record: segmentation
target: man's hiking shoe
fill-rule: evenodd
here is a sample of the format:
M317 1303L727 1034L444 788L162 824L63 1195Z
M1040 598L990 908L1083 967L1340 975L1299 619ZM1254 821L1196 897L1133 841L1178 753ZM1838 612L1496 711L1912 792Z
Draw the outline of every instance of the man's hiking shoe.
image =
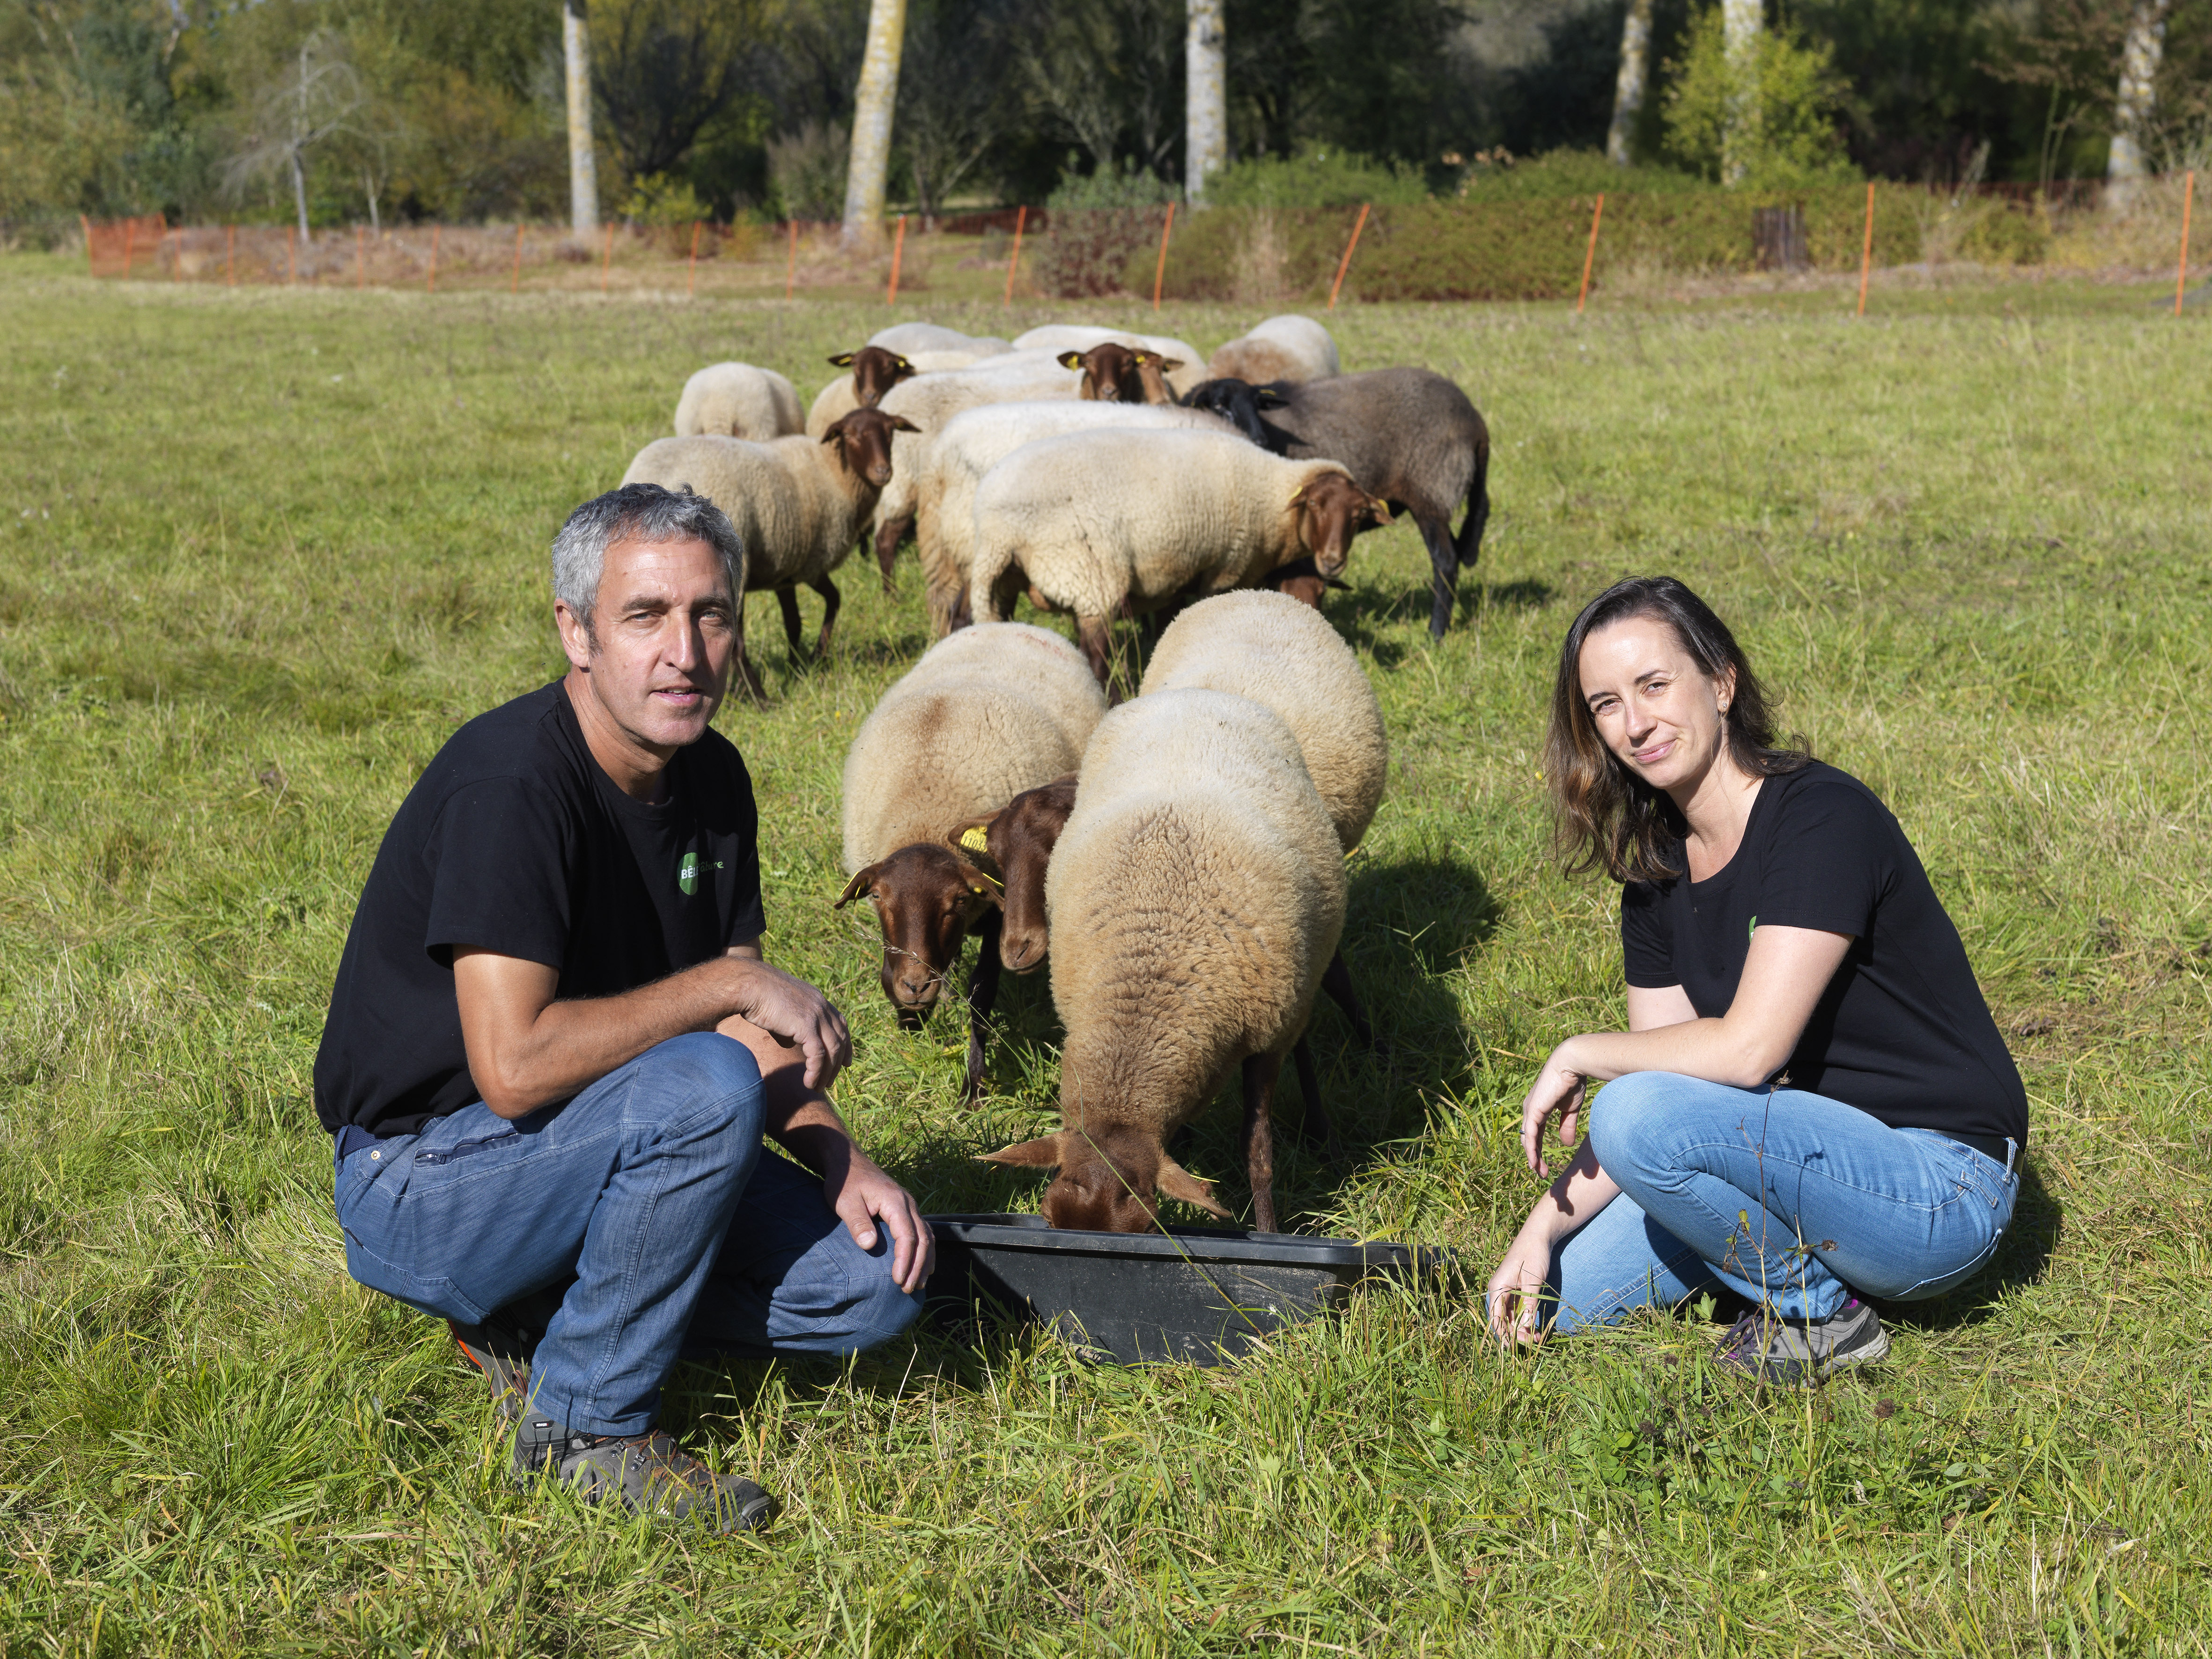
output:
M496 1413L504 1422L518 1422L526 1405L530 1385L529 1363L535 1345L526 1334L495 1315L481 1325L471 1325L451 1320L447 1322L465 1359L478 1370L489 1383Z
M780 1511L781 1503L757 1484L741 1477L715 1474L699 1461L678 1450L670 1435L657 1431L636 1437L599 1436L574 1433L547 1419L526 1415L517 1430L513 1462L518 1484L526 1486L532 1474L545 1473L575 1488L586 1503L617 1502L630 1511L680 1519L696 1516L724 1534L763 1529Z
M1841 1370L1876 1362L1887 1355L1890 1342L1873 1309L1852 1297L1835 1314L1823 1320L1789 1319L1757 1309L1740 1318L1719 1343L1713 1358L1718 1365L1764 1382L1809 1387Z

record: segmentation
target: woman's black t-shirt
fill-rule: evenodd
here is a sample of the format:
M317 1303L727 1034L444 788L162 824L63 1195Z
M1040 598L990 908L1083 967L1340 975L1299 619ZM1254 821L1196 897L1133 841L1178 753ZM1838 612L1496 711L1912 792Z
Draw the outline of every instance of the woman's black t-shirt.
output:
M1762 783L1736 854L1711 879L1629 883L1624 889L1621 926L1627 983L1645 989L1681 985L1699 1017L1723 1017L1735 998L1753 929L1765 924L1852 935L1846 957L1819 1002L1784 1069L1791 1086L1844 1102L1892 1126L2027 1142L2027 1106L2022 1082L1978 988L1962 942L1896 818L1863 783L1818 762Z

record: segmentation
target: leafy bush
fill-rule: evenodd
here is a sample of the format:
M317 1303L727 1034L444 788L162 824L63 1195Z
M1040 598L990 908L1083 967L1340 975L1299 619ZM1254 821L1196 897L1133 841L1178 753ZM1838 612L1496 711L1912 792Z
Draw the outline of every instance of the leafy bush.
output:
M1754 189L1796 190L1858 178L1844 155L1837 124L1849 90L1834 70L1832 49L1825 44L1806 43L1781 30L1761 29L1750 52L1733 58L1728 52L1720 7L1713 4L1692 19L1684 58L1668 67L1673 79L1662 100L1668 147L1677 161L1709 179L1733 182ZM1741 132L1730 133L1730 116L1740 108L1746 117Z
M1680 192L1708 189L1709 183L1694 173L1662 166L1618 167L1597 149L1558 149L1530 160L1518 161L1500 152L1493 156L1478 155L1462 172L1454 196L1462 201L1495 202L1607 194Z
M770 187L783 218L823 222L842 219L848 171L848 137L844 126L808 122L793 133L766 142Z
M1140 283L1130 274L1140 254L1156 249L1167 204L1176 199L1173 187L1131 163L1122 173L1103 168L1088 177L1066 171L1048 200L1048 230L1033 272L1043 290L1058 297L1092 297L1150 289L1151 269L1146 269Z
M1209 206L1267 208L1321 208L1372 204L1412 204L1425 200L1429 193L1420 172L1406 163L1385 164L1353 152L1308 148L1291 158L1267 157L1237 162L1213 175L1207 182L1203 198Z

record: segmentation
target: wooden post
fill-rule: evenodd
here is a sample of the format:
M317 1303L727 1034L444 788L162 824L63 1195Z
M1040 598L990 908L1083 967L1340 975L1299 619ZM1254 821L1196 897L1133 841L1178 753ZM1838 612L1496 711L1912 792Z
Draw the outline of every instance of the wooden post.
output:
M441 229L441 225L434 223L432 247L426 280L426 292L434 293L435 278Z
M614 224L611 219L605 228L605 252L603 255L602 294L607 293L609 275L611 270L611 251L614 231Z
M1371 204L1364 204L1341 259L1333 285L1328 308L1332 311L1336 308L1339 295L1362 231L1368 218Z
M514 294L519 293L519 284L524 240L524 224L519 221L516 226L516 234L510 292Z
M902 263L903 241L906 232L907 216L902 213L897 219L893 258L890 269L886 305L896 305Z
M2178 264L2174 313L2178 318L2182 312L2188 262L2191 216L2193 201L2194 169L2186 173L2185 191L2185 205Z
M1156 271L1155 285L1152 307L1157 313L1160 308L1166 258L1176 204L1171 201L1169 205L1164 225Z
M1010 306L1014 289L1020 251L1026 220L1026 205L1018 208L1017 225L1014 234L1002 308Z
M1868 186L1861 280L1858 294L1856 315L1863 318L1865 308L1870 270L1875 192L1875 184L1869 180Z
M795 277L795 267L799 228L798 222L795 218L788 222L788 252L786 295L787 301L792 297Z
M235 224L227 224L226 254L226 271L225 281L227 286L235 286L234 269Z
M1597 243L1605 193L1601 192L1597 195L1577 308L1577 315L1583 314L1593 271L1595 252Z
M365 228L356 224L356 289L365 287Z

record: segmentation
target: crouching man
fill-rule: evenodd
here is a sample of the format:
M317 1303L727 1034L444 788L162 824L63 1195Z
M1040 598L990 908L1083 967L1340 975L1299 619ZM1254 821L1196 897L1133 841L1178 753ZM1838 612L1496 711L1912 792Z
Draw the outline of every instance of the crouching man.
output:
M631 1510L703 1516L725 1531L765 1525L778 1504L754 1482L712 1472L653 1428L664 1378L679 1357L776 1352L854 1352L899 1333L915 1317L933 1246L915 1200L857 1148L823 1092L851 1053L845 1023L819 991L764 961L754 798L737 749L708 727L733 665L743 556L730 522L706 499L641 483L586 503L553 544L555 617L571 667L564 678L475 719L450 738L412 789L381 842L342 957L313 1078L319 1116L336 1139L336 1205L353 1277L449 1322L517 1424L512 1458L519 1479L542 1470Z

